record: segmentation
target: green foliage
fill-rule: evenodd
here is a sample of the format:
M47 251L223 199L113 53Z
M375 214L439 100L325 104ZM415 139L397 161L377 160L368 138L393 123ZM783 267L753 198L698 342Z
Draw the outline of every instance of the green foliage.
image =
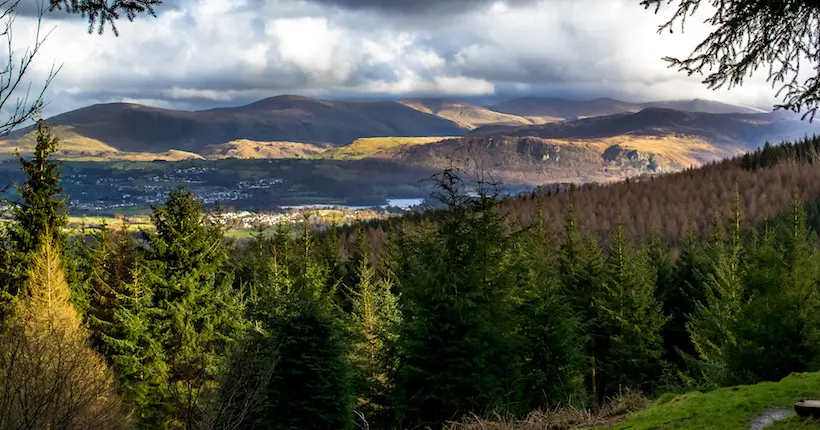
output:
M497 200L483 188L479 188L478 197L470 197L464 193L462 181L449 170L437 179L442 192L437 197L448 209L437 214L431 223L402 238L400 252L393 260L402 262L393 270L401 293L399 305L403 318L399 330L399 364L394 378L397 415L402 426L420 423L437 426L464 413L500 409L515 396L513 385L519 374L511 316L514 304L512 297L516 289L511 268L511 238L496 210Z
M657 381L660 371L662 332L666 319L662 314L661 304L655 298L655 279L644 253L632 249L626 241L623 224L620 220L615 229L611 242L608 264L610 282L602 292L598 302L604 331L609 334L608 346L602 357L604 373L602 381L606 393L615 393L625 388L645 392L652 392L652 384Z
M0 271L0 301L7 303L17 295L26 277L26 272L33 254L40 247L44 232L49 231L48 239L62 247L65 237L63 229L67 223L66 202L67 197L60 196L62 189L60 185L60 171L58 163L50 158L57 150L57 138L51 134L50 127L46 126L44 121L40 120L37 125L37 139L32 160L28 160L17 154L26 178L23 185L15 184L16 189L20 196L20 201L12 203L11 215L15 222L8 226L8 248L4 248L7 255L3 260L5 264Z
M271 279L256 303L256 307L265 307L254 314L264 318L264 330L268 333L262 340L270 350L275 350L276 370L266 388L264 406L257 411L254 420L260 428L300 429L305 428L328 429L344 429L353 425L353 392L351 388L351 370L348 341L345 337L343 322L332 301L333 293L326 291L327 268L314 260L312 235L306 226L298 244L303 253L296 258L291 258L289 237L276 237L285 252L276 255L272 262Z
M356 259L359 265L356 271L357 283L349 293L352 299L351 322L350 326L353 340L351 355L354 371L354 384L358 399L357 410L363 414L366 421L374 428L386 428L392 424L394 419L390 397L391 388L388 379L395 369L395 359L396 327L400 321L397 299L391 290L391 283L389 279L377 279L371 264L369 247L360 228L357 243Z
M226 354L245 326L242 297L231 289L231 276L222 270L228 254L221 226L202 214L202 204L190 193L181 188L171 192L165 206L154 206L151 218L156 230L152 232L143 232L147 244L138 269L151 300L138 319L145 321L151 342L157 345L162 364L163 385L151 394L168 407L167 425L191 428L198 426L205 414L203 408L215 393L215 382L226 366Z
M516 313L521 319L520 331L522 338L522 370L525 389L525 404L528 410L576 402L585 398L583 377L585 368L583 350L585 338L581 328L581 321L573 312L564 293L559 274L558 251L550 237L543 215L539 214L538 221L531 233L518 242L517 253L522 259L518 262L524 287L521 293L521 303Z

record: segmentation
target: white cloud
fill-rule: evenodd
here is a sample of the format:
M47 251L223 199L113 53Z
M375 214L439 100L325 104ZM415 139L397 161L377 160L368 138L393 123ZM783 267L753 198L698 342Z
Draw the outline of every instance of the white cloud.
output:
M438 94L450 96L488 95L508 89L517 95L529 92L585 97L614 96L635 100L704 97L759 106L775 102L773 89L759 76L732 92L707 90L697 76L689 77L668 68L661 58L666 55L686 55L708 31L697 17L689 19L686 34L656 34L657 25L667 17L642 9L636 0L565 0L473 2L474 8L453 16L408 16L376 10L346 10L304 0L191 0L154 18L120 23L121 37L88 35L85 20L46 20L46 27L57 26L30 74L32 81L42 81L53 61L65 65L46 96L54 102L48 109L49 114L105 100L153 100L167 107L207 106L239 103L283 93L327 96L380 94L395 97ZM19 48L27 45L33 36L34 20L20 16L14 30Z

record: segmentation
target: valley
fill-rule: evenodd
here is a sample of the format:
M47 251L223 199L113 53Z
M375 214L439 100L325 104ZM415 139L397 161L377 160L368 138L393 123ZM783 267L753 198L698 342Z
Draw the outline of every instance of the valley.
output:
M386 206L389 199L424 198L430 191L430 175L450 167L502 183L504 192L514 194L540 186L559 183L604 183L679 171L754 150L767 142L780 142L815 134L817 126L781 112L765 113L755 109L703 100L632 103L609 99L583 101L527 97L484 107L453 99L425 99L358 101L333 101L286 95L264 99L244 106L196 111L177 111L124 103L93 105L46 119L59 141L57 158L63 160L66 193L71 196L72 211L81 214L145 213L181 182L187 185L209 205L219 204L236 210L267 211L302 205ZM20 179L15 152L30 153L37 139L30 126L11 133L0 145L0 183L9 184Z

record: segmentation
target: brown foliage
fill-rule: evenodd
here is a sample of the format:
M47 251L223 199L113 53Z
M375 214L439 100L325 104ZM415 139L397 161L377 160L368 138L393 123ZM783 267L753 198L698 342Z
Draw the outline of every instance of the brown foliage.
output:
M510 200L505 209L524 225L537 217L537 199L541 200L545 217L556 232L562 228L564 215L571 195L579 225L583 231L605 238L613 228L618 218L622 217L630 236L634 238L646 238L655 230L673 241L684 236L690 227L696 233L704 234L709 231L715 211L727 208L737 184L745 206L744 211L749 222L754 223L772 217L786 208L791 200L791 194L796 188L804 201L820 197L820 169L815 165L804 163L782 163L769 168L752 171L741 169L739 159L733 159L678 173L663 175L640 181L623 182L576 191L572 193L564 192L549 196L526 196Z
M89 429L100 430L121 428L126 420L112 375L102 358L90 348L87 333L81 325L80 317L69 300L69 290L65 275L61 267L61 256L55 244L45 241L31 264L25 293L3 326L0 335L0 429Z
M474 416L466 418L460 422L451 424L446 430L562 430L611 425L624 419L628 414L647 407L650 403L645 397L637 393L625 393L609 401L598 412L569 406L543 411L536 411L529 414L523 420L487 420Z

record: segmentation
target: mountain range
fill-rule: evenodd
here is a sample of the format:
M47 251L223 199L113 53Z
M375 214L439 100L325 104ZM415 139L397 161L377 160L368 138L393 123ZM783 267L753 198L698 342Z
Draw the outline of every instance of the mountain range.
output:
M101 143L100 153L113 148L119 151L159 153L175 150L200 154L205 147L241 140L263 142L293 142L340 146L360 138L388 137L461 136L478 128L495 125L506 126L529 126L577 118L636 112L653 105L707 113L751 113L750 108L702 100L637 104L610 99L575 101L552 98L522 98L487 107L446 99L422 99L391 101L333 101L286 95L264 99L244 106L194 111L172 110L127 103L96 104L48 118L47 122L84 139ZM11 133L8 141L17 141L34 129L30 127Z
M244 106L194 111L171 110L126 103L97 104L46 119L61 140L60 157L90 160L161 160L245 158L309 158L345 161L367 158L386 159L436 170L454 164L464 168L481 168L504 179L527 183L566 180L602 180L656 172L673 171L730 156L773 142L790 140L817 133L817 126L785 112L766 113L758 109L705 100L689 100L634 103L604 98L586 101L529 97L484 107L452 99L423 99L364 101L333 101L286 95L264 99ZM0 154L33 149L35 138L32 127L10 133L7 141L0 141Z

